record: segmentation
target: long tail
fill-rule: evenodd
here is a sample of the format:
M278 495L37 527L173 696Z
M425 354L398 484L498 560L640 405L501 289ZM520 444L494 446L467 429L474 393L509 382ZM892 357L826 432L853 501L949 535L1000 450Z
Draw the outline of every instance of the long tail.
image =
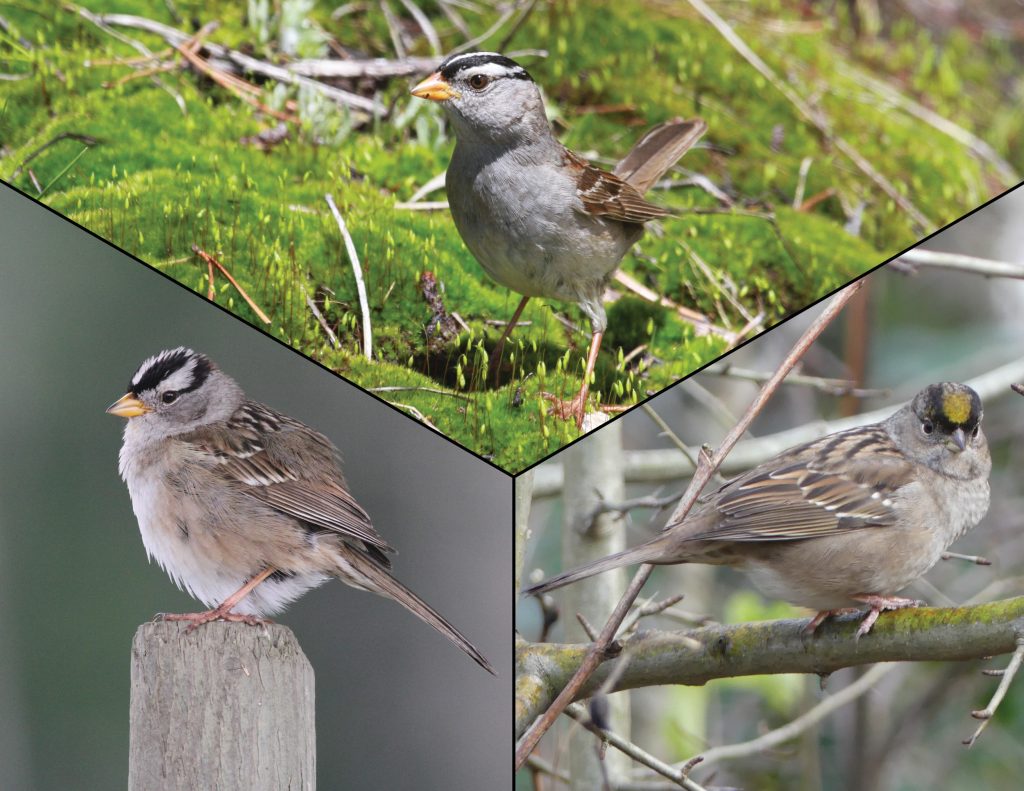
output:
M358 571L372 584L367 586L373 592L396 601L424 622L439 632L487 671L496 676L496 671L484 655L460 632L446 619L414 593L397 580L386 570L371 561L360 559L365 561L358 564Z
M547 592L609 570L625 566L654 561L663 551L659 544L650 542L599 559L570 570L561 573L545 581L531 587L522 592L526 595L533 595Z

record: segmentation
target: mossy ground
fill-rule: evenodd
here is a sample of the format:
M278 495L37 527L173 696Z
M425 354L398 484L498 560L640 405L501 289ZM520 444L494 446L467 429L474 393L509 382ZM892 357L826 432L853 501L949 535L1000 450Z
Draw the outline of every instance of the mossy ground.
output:
M501 331L485 320L509 318L519 298L488 280L465 248L446 212L411 212L394 207L446 167L452 146L435 107L408 96L409 80L383 82L380 98L398 120L369 123L327 145L316 144L308 126L268 152L240 141L275 124L209 80L185 69L159 75L186 101L183 115L170 93L146 78L117 83L132 70L116 60L138 54L69 10L4 4L12 31L0 34L0 71L25 77L0 83L0 176L32 196L38 194L22 162L40 146L65 132L97 139L88 149L73 137L59 140L28 163L52 207L205 295L208 269L192 251L193 244L216 255L272 320L264 329L365 388L411 388L379 392L389 401L413 407L440 430L509 471L520 470L576 437L575 427L548 416L543 390L570 396L579 386L588 335L567 330L556 312L585 327L576 306L533 299L513 340L513 366L496 389L485 389L482 363ZM843 33L842 19L806 25L773 2L750 3L736 29L772 67L828 117L835 134L846 139L923 212L932 227L923 229L798 115L791 104L685 5L637 1L539 4L508 46L547 49L547 59L523 58L547 96L568 146L586 154L620 157L645 127L674 116L702 115L710 125L705 146L687 154L681 165L730 193L739 209L774 213L774 222L744 213L694 214L720 205L695 186L656 193L655 199L679 213L648 233L622 268L647 287L736 331L759 311L769 327L1007 186L959 143L881 101L852 79L851 68L882 78L1005 151L1019 137L1021 120L1001 107L996 78L1012 71L1012 56L1001 45L952 34L939 45L919 30L895 30L887 41L858 41ZM723 337L700 334L673 313L626 294L609 306L610 327L593 385L604 401L631 403L666 386L727 350ZM178 2L185 19L222 22L210 39L269 57L246 22L243 4ZM374 55L392 52L386 25L377 13L355 14L333 23L325 6L312 15L340 43ZM341 237L323 199L332 192L350 229L364 269L373 326L374 361L363 359L357 293ZM433 315L418 286L425 270L442 282L444 304L471 327L443 344L424 335ZM90 11L134 13L174 25L163 2L92 0ZM215 279L215 300L257 326L265 326L222 276ZM316 297L342 344L334 350L306 304L306 296ZM823 198L806 211L791 208L805 158L810 158L803 195ZM434 20L449 47L461 40L441 16ZM156 52L167 48L156 36L126 30ZM843 229L854 212L861 218L856 235ZM627 365L622 359L641 344L648 348ZM480 31L495 17L469 17ZM736 307L719 286L733 283Z

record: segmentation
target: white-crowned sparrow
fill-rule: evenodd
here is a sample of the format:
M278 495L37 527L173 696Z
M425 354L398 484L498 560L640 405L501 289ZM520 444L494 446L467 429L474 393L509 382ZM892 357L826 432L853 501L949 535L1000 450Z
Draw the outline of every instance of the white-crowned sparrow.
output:
M702 498L681 523L667 526L659 536L641 545L560 574L525 591L529 594L542 593L614 568L637 563L672 564L693 562L732 566L747 572L765 594L819 611L807 627L812 632L828 615L866 604L869 608L857 631L858 636L868 632L881 611L916 605L915 601L893 595L927 572L952 542L976 525L988 510L991 457L981 428L982 404L976 392L962 383L941 383L928 386L909 403L882 422L836 433L788 450L733 479Z
M622 258L643 233L643 222L670 215L668 211L643 199L644 192L700 138L707 126L701 119L666 122L647 132L611 173L598 169L560 144L548 123L539 89L525 69L514 61L497 53L477 52L451 56L411 91L415 96L441 103L455 131L456 145L445 177L449 206L458 231L475 258L493 279L523 296L495 351L499 360L504 343L531 295L577 302L590 321L592 334L583 384L577 396L567 404L556 400L557 412L582 424L590 381L607 321L601 296Z
M388 553L395 551L373 528L369 516L350 494L341 471L338 451L326 437L298 421L246 398L239 385L203 355L182 346L147 358L131 379L126 393L106 411L128 419L119 458L119 472L127 484L146 550L180 587L212 609L206 612L163 617L191 621L191 628L216 619L256 623L332 577L354 587L391 598L445 636L489 672L495 673L487 659L447 620L391 576Z

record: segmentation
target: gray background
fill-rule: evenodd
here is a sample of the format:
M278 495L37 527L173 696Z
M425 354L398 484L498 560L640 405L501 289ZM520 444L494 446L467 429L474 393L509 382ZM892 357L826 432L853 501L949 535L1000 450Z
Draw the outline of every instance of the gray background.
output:
M348 484L385 538L399 549L394 573L455 623L492 660L501 675L496 680L396 604L334 582L308 594L277 619L294 630L316 673L320 788L483 789L507 786L511 733L511 480L455 446L11 190L0 183L0 580L0 759L4 789L110 789L124 787L127 775L129 648L136 627L157 612L201 609L146 558L126 490L116 471L123 421L105 414L143 358L164 348L187 344L206 353L242 384L248 394L325 432L343 451Z

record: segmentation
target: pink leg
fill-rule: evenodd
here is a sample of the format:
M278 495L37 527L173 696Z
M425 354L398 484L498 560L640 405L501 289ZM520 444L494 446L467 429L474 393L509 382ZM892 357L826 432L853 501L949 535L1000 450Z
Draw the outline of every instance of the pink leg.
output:
M893 596L889 597L872 594L858 594L850 598L868 605L870 609L865 616L857 630L856 637L858 638L868 633L882 611L895 610L919 606L923 603L913 599Z
M592 336L583 383L580 391L572 400L567 402L547 393L543 394L546 399L553 404L552 413L565 420L575 418L578 429L582 429L584 417L586 413L586 403L589 392L590 380L595 367L603 336L603 332L596 332Z
M856 635L857 639L868 633L883 611L920 606L922 603L916 600L900 597L889 597L872 594L857 594L849 598L867 604L869 608L859 626ZM822 611L816 614L804 629L805 632L813 634L820 624L829 616L860 612L858 608L843 608L839 609Z
M820 625L830 616L845 614L861 611L856 608L841 608L834 610L827 610L818 612L812 619L804 629L805 633L813 634Z
M230 596L217 608L199 613L167 614L162 615L160 619L172 621L187 621L191 622L185 633L190 633L203 624L218 620L223 620L233 622L243 622L253 626L271 622L254 616L239 614L230 611L236 605L258 585L276 571L273 567L268 567L264 571L252 578L236 592Z
M494 384L497 386L503 350L506 343L517 323L530 298L524 295L519 303L512 317L506 326L495 348L492 352L489 359L489 369L493 370L494 374Z

